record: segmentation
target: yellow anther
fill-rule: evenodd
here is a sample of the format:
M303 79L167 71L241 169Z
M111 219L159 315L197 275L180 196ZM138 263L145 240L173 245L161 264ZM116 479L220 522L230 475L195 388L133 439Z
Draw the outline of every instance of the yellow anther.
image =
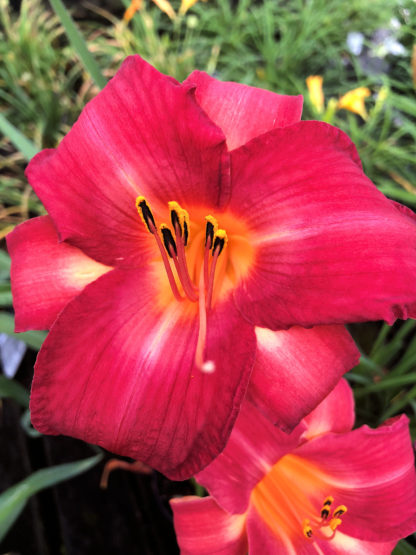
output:
M170 201L169 200L168 205L170 211L174 210L178 212L178 215L183 210L179 204L175 201Z
M205 218L206 222L209 222L213 227L213 231L215 235L218 229L218 223L216 219L216 218L211 215L207 215Z
M328 496L324 501L323 503L323 507L327 506L325 505L329 506L333 503L334 499L332 496Z
M306 538L311 538L313 535L313 531L310 525L310 520L306 519L303 522L303 533Z
M333 512L333 517L339 517L346 513L347 511L347 507L344 505L339 505Z
M215 232L214 237L214 242L216 238L217 238L221 240L225 240L224 241L226 245L228 241L228 237L226 231L223 229L219 229Z
M153 233L156 228L155 221L151 210L144 196L138 196L136 199L136 207L139 214L143 222L150 233Z
M222 229L220 229L215 232L213 246L213 256L215 251L217 251L219 256L221 253L228 242L228 237L226 231Z
M338 526L342 523L342 520L339 518L332 518L329 523L329 525L332 531L335 531Z

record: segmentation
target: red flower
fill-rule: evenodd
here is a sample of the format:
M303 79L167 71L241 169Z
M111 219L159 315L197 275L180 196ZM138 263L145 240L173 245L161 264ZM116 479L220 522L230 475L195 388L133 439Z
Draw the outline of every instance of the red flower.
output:
M213 497L198 498L191 496L171 501L178 540L183 555L223 554L233 555L273 555L277 553L363 554L390 554L398 540L415 531L416 523L416 479L413 454L406 416L392 419L376 430L365 426L351 432L354 419L353 398L348 383L342 380L329 396L288 436L265 419L249 401L244 402L225 450L196 477L206 487Z
M279 337L272 331L297 324L307 326L407 316L409 306L416 301L415 222L381 194L363 174L354 146L341 131L320 122L299 122L302 98L283 96L233 83L223 83L196 71L182 84L162 75L137 56L128 58L112 81L88 106L56 150L44 150L31 161L26 174L50 215L23 223L7 238L12 260L12 283L18 331L37 328L51 330L37 360L31 403L33 424L44 433L71 435L141 460L174 478L189 476L212 460L225 445L243 398L256 354L256 334L262 337L266 352L278 354ZM356 352L345 330L337 327L310 332L305 348L312 353L314 342L329 344L336 362L323 380L298 374L293 386L287 371L279 377L285 384L284 398L303 400L286 415L272 407L273 416L282 426L291 427L326 395L342 374L356 362ZM270 329L255 333L254 325ZM284 357L279 363L278 372L285 368Z

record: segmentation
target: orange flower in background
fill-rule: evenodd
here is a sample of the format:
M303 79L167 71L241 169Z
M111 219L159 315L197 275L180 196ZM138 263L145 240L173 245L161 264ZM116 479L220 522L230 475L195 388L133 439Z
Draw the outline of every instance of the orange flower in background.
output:
M368 117L368 116L365 106L365 98L369 97L371 94L370 90L366 87L359 87L349 91L345 94L337 101L334 99L330 99L328 103L327 113L332 110L334 112L339 109L346 109L361 116L365 121ZM319 75L312 75L306 78L306 84L308 89L310 102L318 113L322 114L325 109L325 99L323 91L323 77ZM329 121L326 117L324 121Z
M133 17L136 12L142 9L143 5L143 0L132 0L130 6L126 10L123 16L123 20L128 23ZM176 14L172 6L168 0L152 0L158 7L161 11L167 14L169 18L173 20L176 18Z
M319 75L312 75L306 78L306 84L308 89L309 95L310 100L315 109L320 113L322 113L324 109L324 95L322 86L323 84L323 77Z
M359 87L350 91L341 97L337 105L338 109L346 109L361 116L365 121L368 117L368 115L365 106L365 98L369 97L371 94L370 90L366 87Z

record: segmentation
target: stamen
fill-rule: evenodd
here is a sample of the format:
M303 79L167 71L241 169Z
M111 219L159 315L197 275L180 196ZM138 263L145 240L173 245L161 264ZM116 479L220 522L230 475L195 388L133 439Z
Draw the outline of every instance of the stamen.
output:
M309 539L312 538L313 534L313 531L311 526L310 525L310 521L307 519L305 519L303 523L303 533L305 537Z
M182 236L183 216L183 210L180 206L176 201L171 201L167 203L169 207L171 220L173 228L176 232L177 226L179 231L179 235Z
M136 200L136 207L140 216L141 216L143 222L146 226L149 232L153 234L156 227L155 221L153 215L149 206L144 196L138 196Z
M210 247L208 248L211 248L214 242L214 235L217 233L218 229L218 222L213 216L209 215L205 218L206 222L206 230L205 245L206 247L209 242L209 238L210 240Z
M216 249L219 249L218 255L221 254L221 253L223 249L226 245L228 241L228 238L225 230L221 229L220 228L215 234L213 250L213 256Z
M205 217L206 223L205 243L204 258L204 279L205 289L209 288L208 287L209 277L209 253L213 245L214 241L214 236L218 229L218 224L216 219L213 216L209 215Z
M180 294L174 277L170 265L164 246L159 236L153 215L144 197L140 196L136 198L136 207L142 219L148 230L155 238L158 247L162 257L162 259L171 288L173 294L178 301L182 301L184 298Z
M188 212L184 209L183 210L183 232L184 242L184 246L187 246L189 238L189 229L190 225L189 220L189 216Z
M210 309L212 301L214 282L216 265L219 256L226 245L228 241L227 235L224 229L220 229L215 233L214 240L214 245L212 253L213 258L212 261L208 280L207 293L207 300L206 305L208 310Z
M329 521L327 520L329 516L331 506L334 500L333 496L328 496L324 501L320 513L321 518L320 522L316 516L312 515L312 525L310 519L305 519L302 526L304 536L309 539L313 536L317 537L320 539L331 540L335 535L336 528L343 522L340 517L347 512L347 507L343 505L338 506L333 512ZM333 532L328 535L329 530Z
M203 271L200 272L199 287L199 327L197 345L195 355L195 364L202 372L211 373L215 371L215 365L214 361L204 361L203 357L206 340L207 326L207 316L205 300L205 292L203 276Z
M160 228L166 250L171 258L173 258L178 255L177 254L177 247L171 231L167 226L166 224L161 224Z
M347 507L343 505L340 505L335 509L333 513L333 517L338 518L347 512Z
M182 284L187 295L192 301L196 301L197 297L194 292L198 289L194 285L190 277L185 254L185 249L189 236L189 215L187 211L181 208L181 206L175 201L170 201L168 204L169 206L173 228L175 232L177 250L176 253L178 258L179 266L177 269Z

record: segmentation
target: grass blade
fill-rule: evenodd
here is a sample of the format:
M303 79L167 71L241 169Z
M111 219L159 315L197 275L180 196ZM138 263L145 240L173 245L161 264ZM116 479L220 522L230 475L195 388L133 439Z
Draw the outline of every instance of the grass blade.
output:
M39 149L28 139L11 123L7 119L4 115L0 113L0 132L4 134L11 142L23 155L28 161L36 154L39 152Z
M87 48L86 44L81 34L77 28L69 13L61 0L50 0L50 3L65 29L70 42L80 59L85 68L92 78L98 87L102 88L106 85L107 81L102 74L100 69L92 55Z

